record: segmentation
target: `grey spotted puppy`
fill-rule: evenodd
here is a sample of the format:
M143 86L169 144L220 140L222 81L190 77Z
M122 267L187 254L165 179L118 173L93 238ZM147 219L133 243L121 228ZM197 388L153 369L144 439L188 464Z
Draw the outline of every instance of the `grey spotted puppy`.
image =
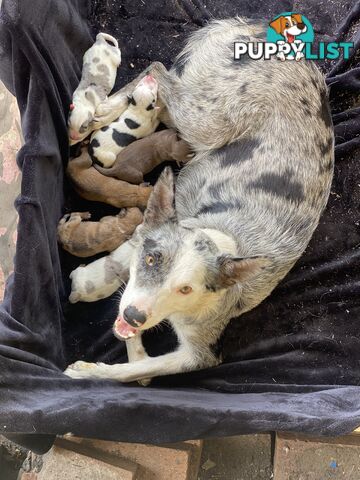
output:
M150 197L143 224L129 244L133 253L128 257L118 255L117 259L123 268L129 265L129 281L122 297L114 327L114 335L127 340L130 363L113 365L77 362L65 372L75 378L107 378L125 382L205 368L219 364L221 359L215 346L230 319L253 309L268 296L303 253L317 225L328 198L333 174L334 139L325 81L315 65L309 61L249 60L233 61L233 45L235 41L261 42L265 39L267 25L239 18L213 22L193 34L169 72L160 63L152 66L152 73L159 83L159 94L166 107L164 119L169 127L175 127L197 154L186 164L178 177L175 188L171 171L165 170ZM140 333L159 324L167 318L178 335L179 345L174 351L158 357L148 357L142 346ZM118 92L116 99L120 102L122 93Z
M70 145L78 143L82 139L82 135L87 129L95 114L96 109L100 103L106 100L107 96L111 91L114 86L118 67L121 61L121 53L116 39L110 35L103 33L99 33L94 44L84 54L81 80L73 95L73 99L70 108L68 122Z
M69 303L86 302L93 302L108 297L118 289L122 284L128 280L128 262L123 263L123 258L128 259L132 252L132 246L129 242L125 242L109 255L101 258L87 265L81 265L71 272L70 277L72 282L71 291L69 298Z

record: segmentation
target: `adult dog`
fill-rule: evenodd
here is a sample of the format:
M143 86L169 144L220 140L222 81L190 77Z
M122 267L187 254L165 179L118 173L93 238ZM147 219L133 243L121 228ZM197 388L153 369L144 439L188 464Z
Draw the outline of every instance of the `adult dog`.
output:
M165 106L162 116L168 126L177 128L181 137L191 145L197 155L181 170L175 186L172 173L167 168L162 174L150 198L144 221L131 241L132 255L128 255L129 243L122 246L109 258L122 267L129 265L130 277L119 307L119 313L114 325L114 334L127 340L130 363L111 365L77 362L65 372L75 378L93 377L114 379L125 382L198 369L217 365L221 360L213 348L230 319L252 309L267 297L304 251L317 225L328 198L333 171L333 132L325 83L317 68L310 62L233 60L233 45L235 41L255 42L264 41L266 25L237 18L213 22L193 35L169 72L160 64L152 64L151 71L159 83L159 94ZM158 324L165 319L171 323L179 339L177 350L155 358L148 357L141 344L141 332ZM111 109L104 108L102 121L106 123L116 107L121 110L127 92L126 88L109 100Z

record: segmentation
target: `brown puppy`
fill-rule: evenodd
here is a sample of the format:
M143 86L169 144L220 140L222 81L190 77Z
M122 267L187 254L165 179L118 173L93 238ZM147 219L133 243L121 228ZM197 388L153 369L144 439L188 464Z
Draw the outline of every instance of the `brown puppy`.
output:
M187 162L191 153L190 148L186 142L178 138L175 130L171 129L167 129L159 132L156 132L142 139L137 140L126 147L118 154L114 165L110 168L104 168L98 165L94 164L95 169L103 175L113 177L135 184L139 184L143 182L143 176L151 171L164 161L171 160L183 163Z
M64 249L73 255L80 257L89 257L105 251L110 252L114 250L131 237L136 227L142 222L143 216L141 212L138 208L122 209L117 216L106 216L97 222L88 221L83 223L82 220L90 218L91 214L88 212L74 212L66 215L60 220L57 231L58 235L58 240Z
M108 178L101 174L92 167L92 160L88 153L87 148L83 148L80 156L70 160L67 167L67 173L73 183L74 188L79 195L88 200L102 202L112 205L119 208L130 207L134 207L145 208L150 194L153 187L136 186L114 178Z

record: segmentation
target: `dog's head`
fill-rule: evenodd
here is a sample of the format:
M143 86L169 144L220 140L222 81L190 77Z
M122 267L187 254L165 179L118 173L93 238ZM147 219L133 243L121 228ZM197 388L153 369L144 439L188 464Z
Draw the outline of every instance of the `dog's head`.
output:
M299 14L292 14L288 16L280 16L275 20L270 23L270 25L276 32L284 37L287 42L291 43L294 41L295 37L307 31L307 26L303 22L302 16Z
M139 228L135 238L136 248L130 263L130 279L121 299L118 317L114 325L114 334L122 339L132 337L140 330L148 329L158 324L166 318L176 322L177 318L192 321L201 321L208 315L218 310L219 303L226 293L227 289L247 280L258 273L269 261L263 257L239 258L224 254L206 232L200 229L183 228L177 221L174 205L174 181L171 169L167 167L160 177L149 200L148 206L144 216L144 222Z
M70 143L71 145L77 143L82 139L95 115L95 107L97 100L95 92L93 88L89 87L78 94L74 103L70 104L68 119L68 126Z
M151 116L155 112L157 112L160 108L156 105L158 93L158 83L153 76L149 74L142 79L137 85L134 90L132 94L128 96L129 107L136 109L138 114L144 116Z

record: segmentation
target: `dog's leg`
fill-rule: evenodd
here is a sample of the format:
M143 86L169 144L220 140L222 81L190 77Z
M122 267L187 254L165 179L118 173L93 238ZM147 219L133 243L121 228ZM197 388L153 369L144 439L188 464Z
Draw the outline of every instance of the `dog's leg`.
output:
M79 224L84 219L90 219L92 215L88 212L73 212L69 214L65 214L59 222L59 225L62 225L66 223L74 223Z
M149 358L146 352L142 342L141 334L139 334L135 336L126 340L126 345L128 357L128 362L130 363L148 358Z
M126 341L126 345L128 358L128 362L131 363L149 358L143 345L141 333L131 338ZM147 386L151 383L151 378L146 378L148 379L143 379L138 381L139 384L143 386Z
M64 373L69 376L76 379L89 378L110 379L125 382L137 381L151 377L167 375L196 370L202 368L213 366L218 363L213 356L207 358L206 362L198 357L194 348L188 344L182 344L177 351L156 357L151 357L131 363L109 365L101 363L96 364L79 361L69 367Z

